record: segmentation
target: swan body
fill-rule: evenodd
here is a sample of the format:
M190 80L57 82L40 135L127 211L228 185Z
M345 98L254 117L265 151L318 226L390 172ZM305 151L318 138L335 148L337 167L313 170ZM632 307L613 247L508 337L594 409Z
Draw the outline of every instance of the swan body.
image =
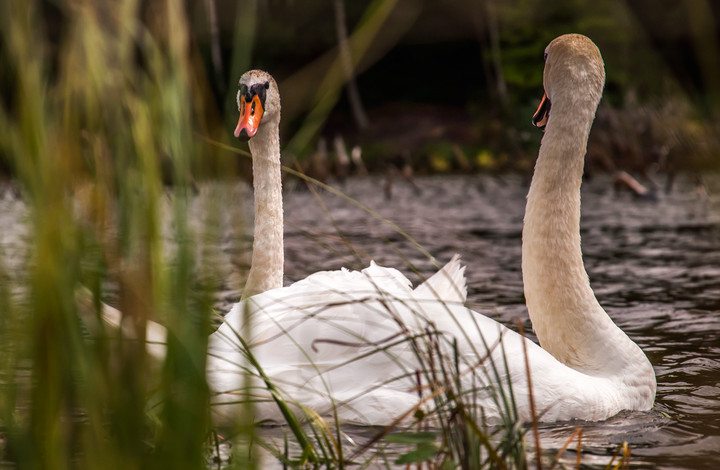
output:
M519 419L534 419L529 391L533 391L535 416L542 421L578 419L603 420L623 410L647 410L653 406L656 384L653 368L641 349L614 324L594 297L582 260L579 231L581 179L587 138L604 85L604 65L598 48L586 36L566 35L553 40L546 50L544 85L546 95L533 121L545 130L527 202L523 234L523 280L529 315L542 347L496 322L464 306L466 292L464 269L457 257L415 289L400 272L373 264L361 271L338 270L317 273L284 288L278 280L259 286L233 308L209 340L208 381L214 393L217 416L232 418L238 403L251 396L256 402L257 421L284 422L283 416L272 397L278 394L297 409L354 424L386 425L409 420L418 407L428 411L441 403L434 399L447 387L456 387L472 401L463 403L482 411L486 419L500 419L509 413L504 404L512 392ZM250 141L255 165L259 158L279 161L277 138L279 100L274 82L265 72L253 71L243 75L239 97L240 119L235 136L260 136L261 146ZM260 103L266 114L277 108L278 116L258 125L247 112L247 102ZM256 193L273 190L271 199L280 199L279 180L258 188L256 175ZM282 271L282 260L275 257L262 268L265 272ZM282 244L281 232L271 231L270 245ZM281 202L264 200L257 208L277 207ZM248 385L242 371L255 371L255 377ZM262 211L256 214L256 240L263 215ZM262 100L248 90L268 90ZM282 224L281 209L272 224ZM272 95L278 104L267 102Z
M223 420L232 420L234 408L221 402L236 403L245 381L237 365L247 363L238 336L250 317L251 329L249 348L269 378L288 402L341 422L364 425L388 425L410 418L418 403L427 400L421 407L430 412L434 404L429 398L436 386L427 375L422 375L419 385L416 373L432 364L439 370L441 363L461 378L463 390L470 391L485 387L486 391L476 395L474 406L481 408L489 421L498 421L504 413L499 395L492 387L499 386L508 394L511 382L520 419L532 420L525 360L529 360L536 408L542 422L573 419L602 420L628 407L627 389L612 377L588 375L564 365L539 346L493 320L464 307L462 298L438 299L426 284L456 275L454 282L462 283L462 271L457 256L437 274L413 291L408 280L394 269L372 265L362 271L319 272L290 286L264 292L235 305L221 326L211 337L208 377L217 398L216 416ZM284 423L284 418L260 379L256 378L247 394L256 399L255 410L258 421ZM454 370L453 340L457 340L459 370ZM418 339L414 343L404 339L408 335Z

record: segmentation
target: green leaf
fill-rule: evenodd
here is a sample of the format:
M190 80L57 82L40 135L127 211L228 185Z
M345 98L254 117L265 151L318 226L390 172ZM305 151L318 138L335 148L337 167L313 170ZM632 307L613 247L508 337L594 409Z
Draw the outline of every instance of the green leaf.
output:
M454 470L460 467L460 465L455 462L451 460L447 460L440 465L440 470Z
M438 446L433 443L424 443L418 445L416 449L402 455L395 460L395 464L406 464L424 462L436 456L439 450Z

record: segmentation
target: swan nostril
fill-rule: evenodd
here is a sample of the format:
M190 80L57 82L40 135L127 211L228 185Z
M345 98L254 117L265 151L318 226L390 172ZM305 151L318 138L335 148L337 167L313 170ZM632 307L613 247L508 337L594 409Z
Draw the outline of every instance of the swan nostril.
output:
M250 137L246 129L244 127L243 130L242 128L237 136L238 139L244 142L247 142L250 138Z

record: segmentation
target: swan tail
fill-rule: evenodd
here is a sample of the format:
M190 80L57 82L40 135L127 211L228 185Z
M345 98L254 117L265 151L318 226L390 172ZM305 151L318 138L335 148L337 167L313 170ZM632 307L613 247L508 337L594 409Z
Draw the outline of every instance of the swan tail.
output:
M467 296L467 288L465 274L465 266L461 264L460 254L455 254L449 262L441 269L416 288L414 292L416 298L435 299L450 302L454 302L465 303Z

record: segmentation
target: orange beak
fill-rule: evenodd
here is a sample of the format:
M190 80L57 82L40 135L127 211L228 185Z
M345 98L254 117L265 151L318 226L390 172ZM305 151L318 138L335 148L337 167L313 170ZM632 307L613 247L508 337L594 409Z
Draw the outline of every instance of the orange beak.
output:
M234 132L234 137L247 141L257 133L264 111L263 107L258 96L254 95L250 101L251 102L246 102L245 96L241 96L240 103L240 114L237 126Z
M547 93L544 93L543 97L535 113L532 118L532 123L537 127L542 130L544 130L548 120L551 106L551 102L547 97Z

